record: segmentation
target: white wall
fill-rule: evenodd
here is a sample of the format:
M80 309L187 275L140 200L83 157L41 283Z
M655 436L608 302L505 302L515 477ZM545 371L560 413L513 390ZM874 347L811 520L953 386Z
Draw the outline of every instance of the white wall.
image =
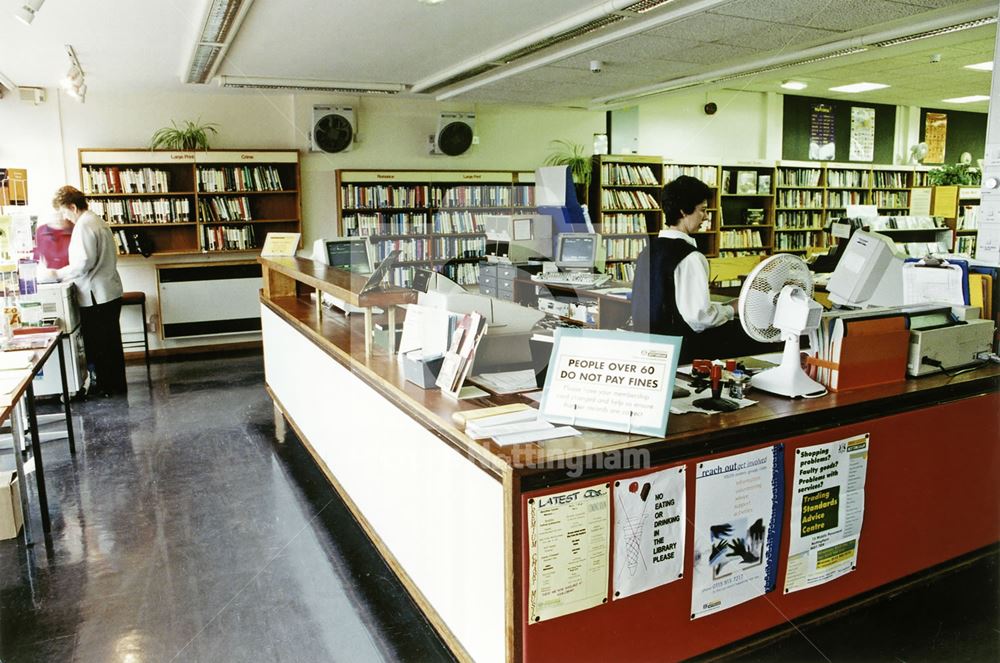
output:
M780 154L780 122L777 135L768 135L768 95L764 93L717 90L708 93L702 92L666 96L647 101L639 106L639 154L664 155L672 160L715 163L768 158L775 153L773 141L777 141L777 154ZM709 116L704 111L704 106L710 100L719 106L716 114Z

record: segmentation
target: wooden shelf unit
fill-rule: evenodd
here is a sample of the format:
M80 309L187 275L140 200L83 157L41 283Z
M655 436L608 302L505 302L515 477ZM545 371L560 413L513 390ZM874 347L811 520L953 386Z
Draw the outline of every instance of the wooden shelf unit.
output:
M974 255L978 225L978 213L981 200L981 189L979 185L965 186L948 185L933 187L932 198L932 210L935 215L943 217L947 226L952 232L951 250L956 253Z
M663 227L663 213L659 202L664 182L662 157L637 155L595 155L593 159L593 166L589 199L589 212L597 232L610 236L603 240L607 258L612 261L606 264L606 271L617 281L631 281L634 274L634 261L652 236L656 236Z
M485 254L485 235L482 231L481 216L529 213L534 210L534 174L520 171L394 170L344 169L336 171L338 218L338 231L341 236L368 236L373 246L376 259L383 257L396 248L402 249L401 266L393 270L392 283L408 288L412 283L416 268L421 266L437 270L464 285L478 284L478 260Z
M747 163L724 164L720 166L720 195L719 256L738 256L771 253L775 239L774 231L775 215L775 166L755 162ZM762 209L763 215L760 222L748 222L748 210ZM753 186L749 188L747 180L749 173L753 173Z
M209 253L255 252L261 247L268 232L301 232L301 220L299 156L295 150L252 150L152 151L144 149L81 148L78 153L82 188L92 208L106 219L119 243L119 254L134 255L135 251L124 251L121 245L128 246L129 229L141 234L143 242L151 246L154 256ZM221 172L232 176L219 185L220 190L209 190L204 177L211 172ZM259 176L268 172L272 179L265 185Z

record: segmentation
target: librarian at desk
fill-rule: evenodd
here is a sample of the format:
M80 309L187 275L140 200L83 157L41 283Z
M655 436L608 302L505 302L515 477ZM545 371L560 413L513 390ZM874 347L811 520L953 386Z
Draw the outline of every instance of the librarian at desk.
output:
M697 231L707 216L708 201L711 195L709 187L699 180L689 176L681 176L664 186L662 197L662 206L667 226L642 252L637 259L632 298L633 330L642 332L683 337L680 362L687 363L696 358L707 359L736 356L757 351L770 351L766 346L758 348L742 331L731 305L711 302L709 292L709 269L707 260L689 233Z

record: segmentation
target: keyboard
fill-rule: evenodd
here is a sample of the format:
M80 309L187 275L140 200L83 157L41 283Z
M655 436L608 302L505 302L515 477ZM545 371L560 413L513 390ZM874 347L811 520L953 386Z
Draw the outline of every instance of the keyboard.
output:
M532 275L531 279L537 283L587 288L588 287L598 287L611 280L611 275L582 272L558 272L556 273L540 274Z

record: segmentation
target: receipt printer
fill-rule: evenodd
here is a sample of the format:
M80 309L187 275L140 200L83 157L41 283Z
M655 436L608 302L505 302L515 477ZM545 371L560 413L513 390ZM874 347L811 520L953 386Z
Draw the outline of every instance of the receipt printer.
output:
M967 307L944 307L940 310L926 311L910 316L910 340L907 369L907 374L914 377L947 371L978 362L978 354L991 352L995 326L993 321L978 319L978 309Z

